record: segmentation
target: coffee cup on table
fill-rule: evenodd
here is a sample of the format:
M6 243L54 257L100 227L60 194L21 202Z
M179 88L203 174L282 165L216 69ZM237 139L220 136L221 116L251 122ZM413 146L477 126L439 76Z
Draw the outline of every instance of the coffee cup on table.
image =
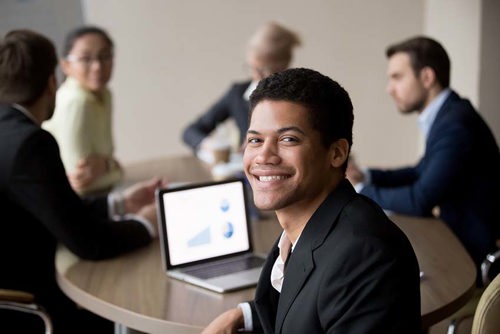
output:
M229 143L225 142L214 142L212 145L212 150L214 166L215 165L222 163L227 163L230 161L231 151L231 147Z

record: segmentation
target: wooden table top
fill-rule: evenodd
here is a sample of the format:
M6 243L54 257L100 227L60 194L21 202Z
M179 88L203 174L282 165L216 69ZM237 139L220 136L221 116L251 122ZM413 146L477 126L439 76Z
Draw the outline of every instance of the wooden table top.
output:
M243 301L252 299L256 289L252 288L224 294L219 294L167 277L164 272L161 260L159 241L157 240L150 245L119 257L102 261L87 261L79 259L63 247L56 254L57 277L59 285L66 294L80 305L102 316L131 328L150 333L197 333L219 314ZM441 220L392 215L391 219L405 232L413 246L424 276L421 282L421 310L423 326L427 328L450 315L466 303L474 291L476 270L472 261L458 240ZM127 180L135 181L145 179L153 175L166 176L170 182L205 181L211 178L209 168L191 156L185 156L148 161L125 167ZM252 222L252 230L255 250L265 255L281 232L281 228L274 215L270 213L267 219Z

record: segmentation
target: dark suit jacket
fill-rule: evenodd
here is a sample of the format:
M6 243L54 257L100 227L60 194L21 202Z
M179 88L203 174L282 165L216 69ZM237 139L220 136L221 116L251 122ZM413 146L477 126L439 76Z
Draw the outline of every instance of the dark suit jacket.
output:
M439 111L431 128L427 139L425 153L416 166L393 170L371 170L372 184L364 188L361 193L373 199L383 208L401 213L420 216L430 216L433 207L439 206L442 218L463 243L475 262L479 264L487 253L493 250L495 237L499 237L500 215L498 193L500 189L500 159L499 150L494 137L487 125L469 102L452 92Z
M279 253L276 243L266 261L257 288L255 298L251 303L254 327L266 333L337 333L341 334L356 333L419 333L421 328L419 270L416 258L409 241L400 229L390 221L376 204L367 198L356 193L348 181L344 181L327 198L309 220L288 260L281 295L271 286L270 275L275 260Z
M18 110L5 106L0 106L0 206L1 210L0 237L0 261L2 268L0 279L0 288L9 288L25 290L34 293L38 299L56 319L64 312L68 301L56 285L54 259L57 243L64 245L75 254L86 259L96 260L114 256L146 244L150 241L149 233L141 223L132 220L121 222L114 222L107 219L107 202L105 197L83 202L73 191L68 182L55 139Z
M197 150L200 143L206 137L215 129L217 125L229 118L234 119L240 132L240 144L243 143L249 124L249 105L248 101L244 99L243 94L249 86L251 82L247 81L245 82L233 84L223 97L213 105L200 117L186 128L183 133L183 141L195 151Z

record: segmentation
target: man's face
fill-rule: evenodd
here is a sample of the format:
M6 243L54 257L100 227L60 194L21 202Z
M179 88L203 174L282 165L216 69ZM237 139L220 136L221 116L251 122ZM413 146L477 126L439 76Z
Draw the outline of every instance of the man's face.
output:
M387 73L388 77L387 91L394 100L397 107L402 113L409 113L415 111L421 112L424 108L428 92L424 87L419 77L416 76L411 66L410 58L408 54L403 52L399 52L391 56L388 63L388 69Z
M331 173L329 150L322 145L319 132L313 129L308 118L309 111L301 105L292 102L264 100L257 104L253 112L247 136L247 141L244 156L244 170L253 190L255 204L259 208L265 210L278 210L291 207L308 210L319 201L323 200L331 189L325 186L325 176Z

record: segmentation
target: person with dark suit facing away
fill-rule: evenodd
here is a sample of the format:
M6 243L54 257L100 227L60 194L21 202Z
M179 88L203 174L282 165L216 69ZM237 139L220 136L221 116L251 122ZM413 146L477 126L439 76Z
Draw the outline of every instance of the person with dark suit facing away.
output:
M55 73L57 58L53 43L41 34L28 30L15 30L6 34L0 41L0 207L2 214L0 225L0 261L2 268L0 279L0 288L23 290L34 294L37 302L46 308L53 321L55 333L113 333L112 323L82 309L65 296L56 283L54 258L58 244L62 244L79 257L91 260L98 260L112 257L148 244L157 234L154 192L158 186L163 186L166 182L156 178L133 185L122 192L83 200L73 191L68 181L55 139L39 125L50 118L54 110L57 85ZM35 328L38 324L28 316L14 319L16 314L8 315L0 313L2 328L21 328L23 332L36 333Z
M500 237L500 216L498 194L500 187L500 158L499 149L491 130L469 101L461 97L449 87L451 62L445 49L439 42L428 37L418 36L390 46L385 50L388 61L388 81L387 90L394 100L397 107L403 114L418 113L418 122L425 140L425 152L416 165L393 169L360 169L354 161L349 164L348 177L354 183L357 190L376 201L384 209L404 214L419 216L428 216L437 215L448 225L465 247L478 268L478 285L481 285L479 272L481 263L487 254L495 249L495 239Z
M352 142L353 108L348 94L337 82L313 70L298 68L276 73L261 81L250 97L251 115L244 153L244 170L253 190L254 202L258 208L275 211L283 232L272 248L265 263L256 289L255 298L221 314L206 327L203 333L234 333L239 330L269 333L399 333L421 333L419 270L417 260L410 243L402 231L390 220L376 203L364 196L358 195L344 175Z

